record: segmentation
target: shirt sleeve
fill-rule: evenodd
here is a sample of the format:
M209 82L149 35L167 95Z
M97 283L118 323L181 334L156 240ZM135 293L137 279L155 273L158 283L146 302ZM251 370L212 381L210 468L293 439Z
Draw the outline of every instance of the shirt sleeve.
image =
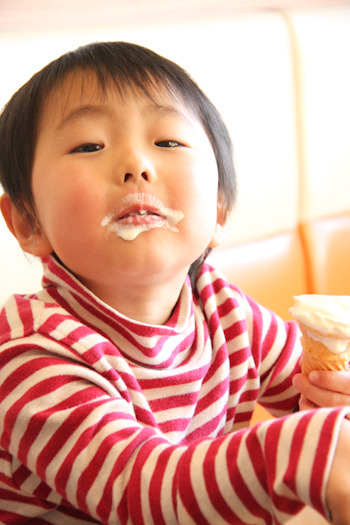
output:
M292 385L292 379L295 374L301 371L300 366L300 360L302 349L300 341L300 334L297 323L293 321L284 321L271 311L258 304L250 298L246 296L248 325L250 336L252 353L260 380L259 403L275 416L280 417L294 411L297 407L299 394Z
M2 501L11 497L12 510L16 506L16 514L27 517L43 516L50 509L73 509L104 524L129 523L185 524L202 523L282 523L302 508L303 504L309 504L326 516L325 490L340 423L346 414L345 409L298 413L286 418L265 422L255 427L214 438L199 439L186 446L170 444L157 429L139 424L125 392L111 389L107 378L67 355L63 342L52 341L46 337L45 342L37 335L3 345L1 354L0 421L2 453L7 465L0 474ZM56 353L58 345L62 348L61 356Z
M244 425L248 422L257 400L274 415L280 417L297 410L299 395L292 383L292 378L300 369L299 362L301 354L301 346L297 324L293 321L285 322L273 312L255 301L236 286L227 282L224 275L209 266L207 271L202 273L197 283L198 292L211 334L211 339L219 344L226 345L230 362L231 374L235 384L235 395L245 402L245 406L235 408L237 424L237 413L241 410L240 419Z

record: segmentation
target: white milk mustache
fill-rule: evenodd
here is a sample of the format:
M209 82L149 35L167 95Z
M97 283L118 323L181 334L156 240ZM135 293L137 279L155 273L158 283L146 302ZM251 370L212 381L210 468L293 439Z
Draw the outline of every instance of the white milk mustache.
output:
M157 198L152 195L145 193L134 193L128 195L122 199L119 209L106 215L100 223L102 227L106 227L107 231L116 235L127 241L133 240L140 234L154 228L162 228L167 229L173 232L178 232L177 223L183 219L184 215L180 210L174 210L167 207Z

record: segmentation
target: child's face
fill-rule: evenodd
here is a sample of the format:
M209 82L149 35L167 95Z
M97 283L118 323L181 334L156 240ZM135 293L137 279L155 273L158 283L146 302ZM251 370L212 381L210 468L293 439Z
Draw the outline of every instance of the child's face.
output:
M44 256L54 251L60 259L86 286L103 299L103 289L129 280L132 285L140 285L148 279L167 279L177 275L183 279L192 262L198 258L211 241L215 244L218 216L217 198L218 178L217 165L211 145L199 120L188 110L161 89L153 102L145 96L130 95L122 99L111 88L104 97L94 77L84 78L84 86L80 76L76 75L52 96L44 109L35 154L32 177L32 189L42 234L35 239L35 254ZM142 211L140 216L127 219L112 231L122 215L129 212L136 213ZM152 203L154 198L163 203L154 209ZM152 216L153 212L165 215L162 219ZM136 223L135 231L129 223Z

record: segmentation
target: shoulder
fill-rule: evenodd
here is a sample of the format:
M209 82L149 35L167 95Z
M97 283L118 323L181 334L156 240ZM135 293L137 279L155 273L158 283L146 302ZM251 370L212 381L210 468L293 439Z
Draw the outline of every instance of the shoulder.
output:
M257 302L252 298L246 294L237 286L228 282L222 272L205 263L202 268L197 280L196 287L196 293L207 320L215 316L218 322L223 326L231 326L238 322L242 324L241 329L245 328L251 335L254 332L256 336L259 332L262 337L270 330L274 331L278 330L284 333L286 330L286 323L281 319L272 311Z
M63 307L57 304L45 292L33 295L13 295L8 298L0 312L0 344L10 341L16 340L27 337L34 333L52 334L57 327L67 320L75 321Z
M226 304L228 308L235 308L246 307L252 300L237 286L228 282L224 274L207 263L204 263L198 276L196 284L196 291L204 307L209 301L218 307Z
M99 348L106 343L105 339L75 317L61 306L53 302L44 301L43 297L14 295L10 297L4 306L0 314L0 368L15 359L21 367L29 365L35 358L37 363L55 364L60 363L60 367L65 364L76 365L90 361L94 362L100 358L95 356L95 347Z
M41 317L43 308L43 303L34 299L34 296L28 296L16 294L9 297L5 303L0 313L0 343L10 340L17 339L33 332L35 320L38 316Z

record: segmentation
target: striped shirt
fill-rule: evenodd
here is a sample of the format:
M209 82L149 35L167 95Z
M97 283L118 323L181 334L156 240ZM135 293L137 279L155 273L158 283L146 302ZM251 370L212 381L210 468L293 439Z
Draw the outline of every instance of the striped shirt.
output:
M103 303L52 257L44 261L43 289L34 295L9 297L0 317L0 523L30 523L39 525L51 523L166 524L253 524L282 523L308 503L326 516L325 490L340 420L345 410L320 409L271 420L250 428L249 424L257 399L277 417L294 412L298 396L290 381L297 370L300 350L297 328L293 322L286 323L226 282L221 274L205 263L193 293L188 279L184 285L177 304L168 322L162 326L145 325L125 317Z

